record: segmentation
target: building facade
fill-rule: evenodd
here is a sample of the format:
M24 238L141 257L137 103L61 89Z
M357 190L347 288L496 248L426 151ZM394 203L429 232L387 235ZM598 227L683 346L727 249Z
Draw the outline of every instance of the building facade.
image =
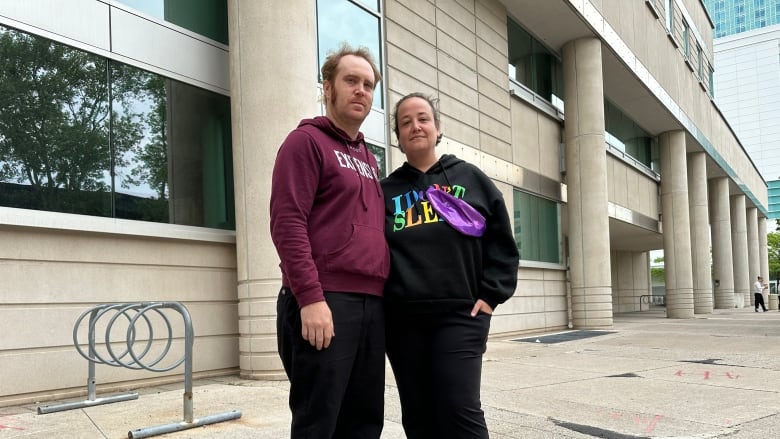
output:
M389 110L401 95L418 90L439 98L445 137L438 148L480 166L502 190L511 212L520 255L517 293L492 317L492 334L611 327L614 313L640 311L642 297L651 294L649 250L665 251L667 317L687 318L749 303L751 278L769 274L766 249L767 185L712 100L712 22L700 0L509 0L268 0L202 1L202 9L189 2L161 1L160 11L119 0L72 0L67 8L54 0L0 3L3 99L0 110L0 268L5 281L0 288L0 311L5 335L0 343L0 406L82 395L86 363L72 348L75 319L93 304L177 301L189 307L195 331L195 376L236 374L257 379L283 379L275 338L275 306L281 276L268 228L271 169L279 144L300 119L322 113L317 69L325 53L344 40L369 47L381 62L384 77L363 130L385 173L404 161L389 130ZM101 390L181 380L181 370L159 373L98 366ZM174 334L174 350L181 350L181 336Z
M742 0L709 0L707 4L715 25L714 56L716 69L714 75L715 100L728 122L733 128L747 152L768 184L769 190L769 219L780 219L780 85L777 80L780 75L780 2L773 0L750 1ZM774 229L774 220L770 226Z

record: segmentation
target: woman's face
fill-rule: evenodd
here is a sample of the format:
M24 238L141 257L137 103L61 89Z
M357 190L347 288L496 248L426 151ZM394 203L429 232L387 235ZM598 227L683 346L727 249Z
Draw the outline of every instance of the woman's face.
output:
M432 153L435 147L437 139L440 134L439 128L435 122L432 109L429 103L424 99L417 97L411 97L402 102L399 107L397 113L396 118L398 125L398 131L399 143L403 152L408 155L411 154Z

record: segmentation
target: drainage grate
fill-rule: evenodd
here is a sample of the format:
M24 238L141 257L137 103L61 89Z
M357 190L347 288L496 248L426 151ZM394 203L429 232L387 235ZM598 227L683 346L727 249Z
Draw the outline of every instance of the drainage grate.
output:
M523 342L552 344L589 338L614 333L615 331L580 330L579 330L575 331L571 331L563 333L518 339L513 339L510 341Z

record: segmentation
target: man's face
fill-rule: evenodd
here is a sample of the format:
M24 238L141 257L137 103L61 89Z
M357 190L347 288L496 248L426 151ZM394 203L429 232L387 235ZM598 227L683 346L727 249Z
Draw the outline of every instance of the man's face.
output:
M323 87L326 98L327 114L338 125L360 125L367 116L372 106L375 83L373 70L370 64L364 58L352 55L342 57L336 70L335 78L324 83Z

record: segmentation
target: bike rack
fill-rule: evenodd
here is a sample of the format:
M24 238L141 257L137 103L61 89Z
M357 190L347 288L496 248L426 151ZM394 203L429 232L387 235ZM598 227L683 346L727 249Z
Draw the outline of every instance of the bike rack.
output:
M639 311L642 312L642 303L648 304L648 308L654 306L665 306L665 296L659 295L640 295L639 298Z
M183 399L183 421L179 422L129 431L128 438L133 439L144 438L240 418L241 412L236 410L196 419L193 415L192 371L192 356L194 337L191 318L187 309L180 302L140 302L136 303L121 303L97 305L85 311L76 321L73 331L73 342L78 353L88 361L88 393L87 400L38 407L38 415L117 402L138 399L138 392L101 398L96 398L95 364L101 364L138 370L146 370L154 372L162 372L169 371L184 363L185 371L185 389ZM157 366L165 358L171 347L173 339L173 330L170 322L161 309L172 309L178 312L183 318L185 334L185 354L170 365ZM167 330L167 338L164 348L156 358L144 361L154 342L154 333L152 322L146 313L154 311L163 321ZM127 319L128 323L125 341L126 349L118 355L111 346L110 338L113 326L120 317ZM110 312L114 313L107 322L105 332L105 348L110 358L100 355L96 348L95 335L97 323ZM141 352L136 352L135 345L137 332L136 326L141 318L148 329L148 338ZM87 353L82 348L78 336L78 330L87 315L89 315Z

